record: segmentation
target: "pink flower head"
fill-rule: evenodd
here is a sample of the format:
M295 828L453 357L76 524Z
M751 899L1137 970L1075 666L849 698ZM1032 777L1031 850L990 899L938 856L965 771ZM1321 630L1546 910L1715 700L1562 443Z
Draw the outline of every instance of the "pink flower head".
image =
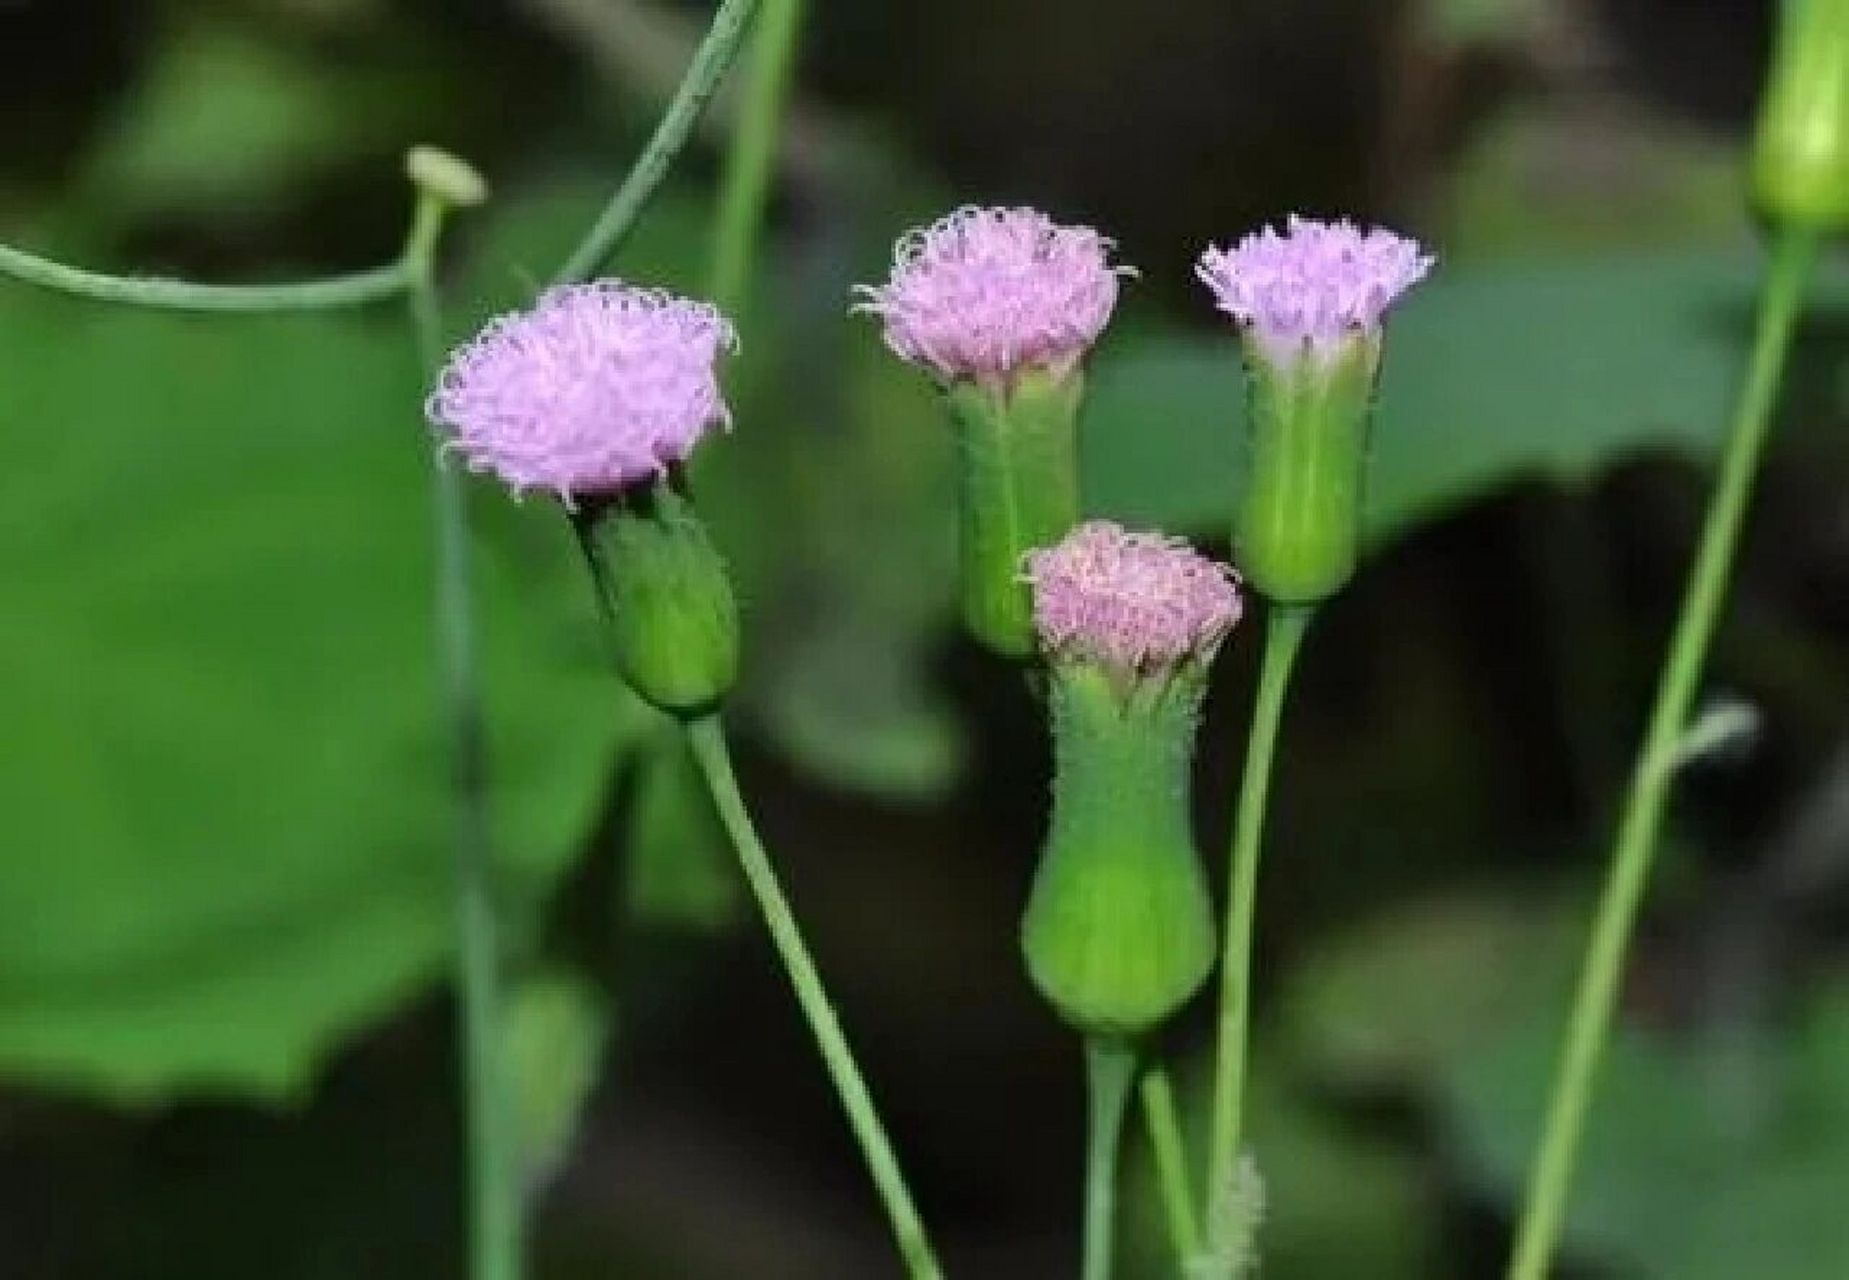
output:
M1417 242L1383 229L1362 230L1349 220L1326 223L1291 215L1284 235L1268 227L1247 236L1226 251L1210 245L1199 261L1195 273L1215 294L1217 306L1248 332L1268 359L1285 364L1306 353L1326 357L1340 351L1352 337L1377 338L1384 315L1405 292L1425 277L1435 262Z
M1025 575L1032 588L1034 621L1043 646L1049 653L1132 671L1171 667L1190 657L1208 661L1244 612L1238 577L1231 569L1192 551L1184 541L1159 534L1128 531L1112 521L1096 520L1079 525L1055 546L1028 553Z
M1104 329L1116 304L1120 279L1129 269L1110 265L1111 241L1089 227L1063 227L1034 209L964 207L898 240L892 273L885 286L860 286L864 300L858 308L883 319L887 346L903 359L928 369L941 380L1004 383L1023 368L1040 367L1062 374L1076 365Z
M554 490L569 508L577 495L608 494L656 476L688 455L709 428L731 422L714 370L719 354L737 345L732 326L714 307L608 279L550 290L528 311L501 316L452 354L425 409L432 423L447 429L472 470L493 472L517 492L535 489Z

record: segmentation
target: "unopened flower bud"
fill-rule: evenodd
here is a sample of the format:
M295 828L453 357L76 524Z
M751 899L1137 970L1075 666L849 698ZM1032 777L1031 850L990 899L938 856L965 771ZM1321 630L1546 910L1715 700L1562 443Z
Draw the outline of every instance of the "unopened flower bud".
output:
M1249 450L1247 484L1233 532L1237 558L1249 582L1279 604L1311 604L1335 594L1354 573L1359 550L1363 487L1372 404L1382 353L1384 317L1389 308L1430 270L1433 260L1412 241L1383 230L1362 231L1346 221L1328 224L1292 217L1283 235L1269 228L1248 236L1231 249L1208 248L1196 272L1241 330L1247 365Z
M863 290L861 309L882 319L886 343L897 355L929 373L946 392L959 434L962 608L967 626L979 640L1003 656L1025 657L1034 647L1029 602L1018 572L1023 554L1055 541L1077 521L1079 509L1077 421L1083 390L1082 361L1112 315L1125 269L1110 264L1111 241L1088 228L1061 226L1033 209L964 208L899 240L889 282Z
M1056 767L1050 826L1021 930L1024 955L1032 981L1068 1022L1088 1035L1133 1036L1151 1029L1177 1010L1198 988L1212 967L1215 935L1210 897L1190 826L1191 769L1195 732L1209 664L1244 608L1233 573L1173 540L1100 521L1083 524L1056 546L1033 553L1028 560L1036 626L1048 662Z
M1776 225L1828 232L1849 230L1849 0L1784 0L1780 7L1773 62L1760 110L1752 162L1753 196L1760 213Z

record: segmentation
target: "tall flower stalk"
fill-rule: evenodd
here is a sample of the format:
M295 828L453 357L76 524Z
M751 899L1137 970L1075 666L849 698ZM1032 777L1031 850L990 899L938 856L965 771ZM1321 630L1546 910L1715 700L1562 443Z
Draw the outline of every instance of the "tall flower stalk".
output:
M523 1274L522 1199L510 1088L500 1043L503 1012L501 931L491 846L486 728L475 637L475 610L464 481L452 459L439 449L432 460L432 508L437 556L435 607L441 674L449 725L454 803L456 987L460 1076L464 1101L469 1275L475 1280L515 1280ZM452 208L482 203L487 192L480 178L462 162L429 148L412 151L407 165L418 196L404 256L408 308L415 344L426 376L435 377L443 361L441 308L436 279L436 253L444 222Z
M1246 490L1233 522L1236 559L1248 581L1270 604L1259 685L1231 844L1208 1178L1203 1192L1207 1230L1198 1272L1228 1277L1241 1268L1250 1242L1229 1238L1232 1227L1251 1218L1241 1203L1256 1194L1240 1153L1252 999L1251 968L1259 866L1269 785L1291 674L1315 607L1341 590L1355 570L1360 542L1361 506L1372 402L1382 356L1385 314L1433 265L1417 244L1391 232L1292 217L1283 233L1266 228L1228 249L1209 248L1196 272L1240 330L1247 364L1249 460Z
M1770 234L1750 356L1696 551L1617 823L1605 881L1588 942L1507 1273L1511 1280L1546 1280L1566 1221L1573 1173L1605 1044L1610 1035L1627 955L1677 772L1688 756L1695 699L1722 609L1815 262L1825 239L1849 231L1849 0L1784 0L1771 71L1759 114L1751 165L1752 201Z

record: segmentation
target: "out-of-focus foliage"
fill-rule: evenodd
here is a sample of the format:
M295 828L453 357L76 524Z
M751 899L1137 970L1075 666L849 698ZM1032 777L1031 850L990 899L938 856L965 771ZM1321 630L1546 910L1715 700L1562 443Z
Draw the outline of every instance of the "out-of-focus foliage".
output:
M411 356L389 319L204 321L84 306L8 288L0 302L0 347L10 352L0 542L0 662L10 706L0 765L10 856L0 860L0 1058L9 1068L138 1097L183 1084L294 1092L331 1042L389 1009L431 976L449 947L446 777L438 686L432 674L428 451ZM516 509L495 495L477 513L494 537L479 572L495 760L494 827L514 903L531 907L546 882L580 847L615 752L644 722L602 673L567 531L539 505Z

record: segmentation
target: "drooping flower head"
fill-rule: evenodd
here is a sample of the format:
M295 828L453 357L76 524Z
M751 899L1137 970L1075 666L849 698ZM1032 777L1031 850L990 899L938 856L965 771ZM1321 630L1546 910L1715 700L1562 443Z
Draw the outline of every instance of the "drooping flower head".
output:
M1184 541L1155 533L1129 531L1112 521L1096 520L1079 525L1057 545L1028 554L1025 573L1032 588L1034 623L1044 649L1056 657L1094 663L1131 673L1172 667L1190 657L1207 662L1244 613L1237 575L1229 568L1195 552Z
M1384 315L1406 291L1425 277L1435 262L1417 242L1384 229L1363 230L1348 220L1325 223L1292 215L1283 234L1269 227L1248 235L1228 250L1210 246L1200 258L1195 274L1215 295L1217 306L1245 330L1268 360L1285 364L1305 354L1328 359L1355 337L1377 338Z
M1114 309L1125 268L1110 264L1111 241L1089 227L1059 225L1035 209L964 207L898 240L891 277L884 286L861 286L859 309L882 318L887 346L903 359L925 368L945 383L969 381L1002 386L1024 368L1043 368L1061 376L1079 362L1105 327Z
M736 345L734 329L716 308L659 291L608 280L550 290L529 310L501 316L452 354L426 407L429 419L451 434L450 446L463 454L472 470L493 472L517 492L549 489L571 507L576 497L610 494L657 476L688 455L708 430L731 420L716 377L717 358Z

